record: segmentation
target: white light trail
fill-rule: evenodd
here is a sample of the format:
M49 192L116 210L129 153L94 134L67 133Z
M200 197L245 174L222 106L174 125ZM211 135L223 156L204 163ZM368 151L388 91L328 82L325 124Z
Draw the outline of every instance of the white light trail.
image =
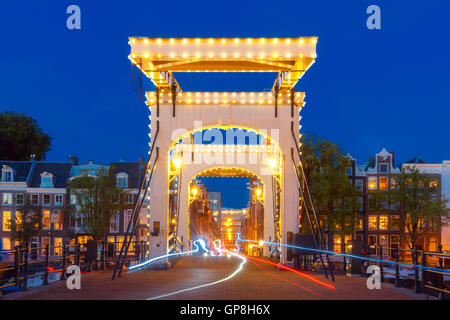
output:
M227 250L224 250L231 254L241 259L242 260L240 264L236 270L231 274L225 278L209 283L189 288L180 290L170 293L154 297L147 299L148 300L154 300L178 294L185 292L194 290L206 287L215 285L223 282L229 280L239 273L242 269L247 260L245 257L238 255Z
M208 253L209 251L206 247L205 243L203 239L198 239L193 242L193 243L196 247L196 249L189 251L176 253L168 254L156 257L148 260L142 263L129 267L128 270L131 271L138 268L145 266L152 263L152 262L160 260L166 258L176 256L186 255L191 253L195 253L199 251L199 246Z

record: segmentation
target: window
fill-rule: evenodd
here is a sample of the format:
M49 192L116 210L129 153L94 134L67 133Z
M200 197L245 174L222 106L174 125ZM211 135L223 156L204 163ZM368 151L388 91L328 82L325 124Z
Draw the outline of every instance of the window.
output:
M390 185L391 189L397 189L397 182L395 178L390 178Z
M334 234L334 249L333 251L337 253L341 253L341 238L339 234Z
M351 176L353 171L352 168L353 167L347 167L346 170L346 175Z
M117 211L112 215L110 223L110 232L114 232L115 233L119 232L119 211Z
M388 178L386 177L380 177L379 180L379 189L382 190L387 190L388 188Z
M43 237L42 240L42 253L40 254L45 255L45 248L50 245L50 238L48 237Z
M371 176L369 177L368 178L368 185L369 189L374 190L372 189L377 189L377 177Z
M432 179L429 184L430 188L437 188L438 186L438 180L436 179Z
M9 238L5 237L3 238L2 239L2 248L0 249L5 250L11 250L11 242Z
M61 194L56 194L55 197L55 206L62 206L63 204L63 195Z
M122 188L128 188L128 176L127 174L123 172L116 175L116 179L117 187Z
M41 172L41 180L40 187L43 188L52 188L54 187L53 180L53 176L52 174L47 172L43 172L42 174Z
M35 194L33 194L32 196L31 194L31 199L32 205L39 205L39 195Z
M398 215L392 215L391 218L391 229L396 230L398 230L400 227L400 216Z
M356 218L355 226L357 230L362 230L363 228L363 218L359 217Z
M46 206L50 206L51 204L51 195L49 194L44 194L43 197L43 205Z
M355 187L358 192L363 192L363 179L356 179L355 182Z
M54 254L57 255L61 255L62 251L62 238L61 238L57 237L59 238L54 238Z
M374 253L374 250L376 253L377 240L377 236L375 235L369 235L368 238L368 244L370 249L373 249L369 251L371 252L369 253Z
M12 205L12 193L3 193L2 202L3 205Z
M369 216L368 219L368 229L371 230L376 230L377 228L377 216Z
M379 169L381 170L378 170L382 173L387 173L388 171L388 164L380 164L380 168Z
M54 225L54 230L62 230L63 228L63 214L61 210L56 210L52 212L51 221Z
M368 208L372 210L375 210L376 208L376 197L374 196L369 196L368 199Z
M72 205L76 205L77 203L77 198L76 194L72 194L71 192L70 199L70 204Z
M2 169L1 180L3 182L12 182L13 180L13 169L10 167L6 165L3 165Z
M18 193L16 195L16 205L23 205L24 203L24 194Z
M22 213L18 211L16 211L15 214L16 230L21 230L22 228L22 221L23 223L22 217Z
M124 230L127 230L129 222L130 222L133 210L131 209L128 209L124 210ZM133 226L131 224L130 229L131 231Z
M43 210L42 219L42 228L47 230L50 229L50 210Z
M3 214L3 231L11 231L11 212L9 211L4 211Z
M126 194L125 197L125 202L129 204L132 204L133 202L133 194Z
M379 220L379 229L382 230L388 230L388 216L386 215L380 215Z
M361 211L363 210L363 206L364 202L363 201L363 197L357 197L357 200L359 204L359 206L358 210Z

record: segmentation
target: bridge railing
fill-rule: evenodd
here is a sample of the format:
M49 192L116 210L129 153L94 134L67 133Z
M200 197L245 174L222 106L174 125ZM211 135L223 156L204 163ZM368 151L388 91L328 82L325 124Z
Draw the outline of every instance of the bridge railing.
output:
M40 277L42 281L42 285L48 285L51 273L60 273L56 276L60 280L66 280L66 267L70 265L76 265L80 267L80 270L89 272L102 270L106 270L109 265L113 265L120 252L123 242L108 242L100 241L95 249L95 252L89 253L87 244L76 244L70 245L66 244L54 246L46 245L38 247L33 247L26 244L20 245L10 250L2 250L0 253L0 296L2 289L16 287L16 290L28 290L29 286L29 280L35 278ZM149 250L148 244L143 241L132 241L131 246L132 250L129 251L124 259L127 263L139 261L143 261L147 258Z
M396 287L406 286L411 287L417 293L423 292L430 294L437 295L441 297L450 294L450 253L442 252L442 246L435 252L431 251L419 250L416 245L413 249L406 249L376 246L376 253L367 257L378 259L378 263L368 261L364 262L363 275L369 276L366 271L368 266L372 264L377 264L380 268L381 281L393 281Z

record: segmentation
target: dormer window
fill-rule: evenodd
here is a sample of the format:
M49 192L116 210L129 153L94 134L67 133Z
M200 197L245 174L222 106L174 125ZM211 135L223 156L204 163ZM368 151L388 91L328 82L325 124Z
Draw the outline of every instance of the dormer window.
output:
M54 187L53 178L53 174L47 172L43 172L41 175L41 180L40 187L43 188L52 188Z
M13 169L10 167L6 165L3 165L2 169L1 180L3 182L13 182Z
M116 181L117 187L122 188L128 188L128 175L125 173L123 172L116 175Z

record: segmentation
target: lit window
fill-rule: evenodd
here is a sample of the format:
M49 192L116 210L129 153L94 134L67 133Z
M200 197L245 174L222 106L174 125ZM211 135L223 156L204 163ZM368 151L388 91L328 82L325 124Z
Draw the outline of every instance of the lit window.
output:
M356 218L356 229L358 230L362 230L363 228L363 218L358 218L360 217Z
M387 230L388 228L388 216L386 215L380 215L379 220L379 229L382 230Z
M42 216L42 228L45 229L50 229L50 210L44 210Z
M57 255L61 255L62 249L62 238L54 238L54 254Z
M341 252L341 238L339 234L334 234L334 252L339 253Z
M3 214L3 231L11 231L11 212L9 211L4 211Z
M371 230L376 230L377 228L377 216L369 216L368 219L368 229Z
M55 210L52 215L52 221L54 224L54 229L57 230L62 230L63 228L63 216L62 211L58 210Z
M3 193L2 202L3 205L12 205L12 201L13 197L12 198L12 193Z
M400 227L400 216L396 215L392 215L391 218L391 229L396 230L398 230Z
M1 249L6 250L11 250L11 242L9 238L5 237L2 240L2 244L3 248Z
M387 190L388 188L388 178L386 177L380 177L379 180L379 186L380 190Z
M22 228L22 221L23 223L22 217L22 213L18 211L17 210L15 214L16 230L21 230Z
M368 176L368 185L369 189L373 189L372 190L377 188L377 177L370 176L369 178Z

